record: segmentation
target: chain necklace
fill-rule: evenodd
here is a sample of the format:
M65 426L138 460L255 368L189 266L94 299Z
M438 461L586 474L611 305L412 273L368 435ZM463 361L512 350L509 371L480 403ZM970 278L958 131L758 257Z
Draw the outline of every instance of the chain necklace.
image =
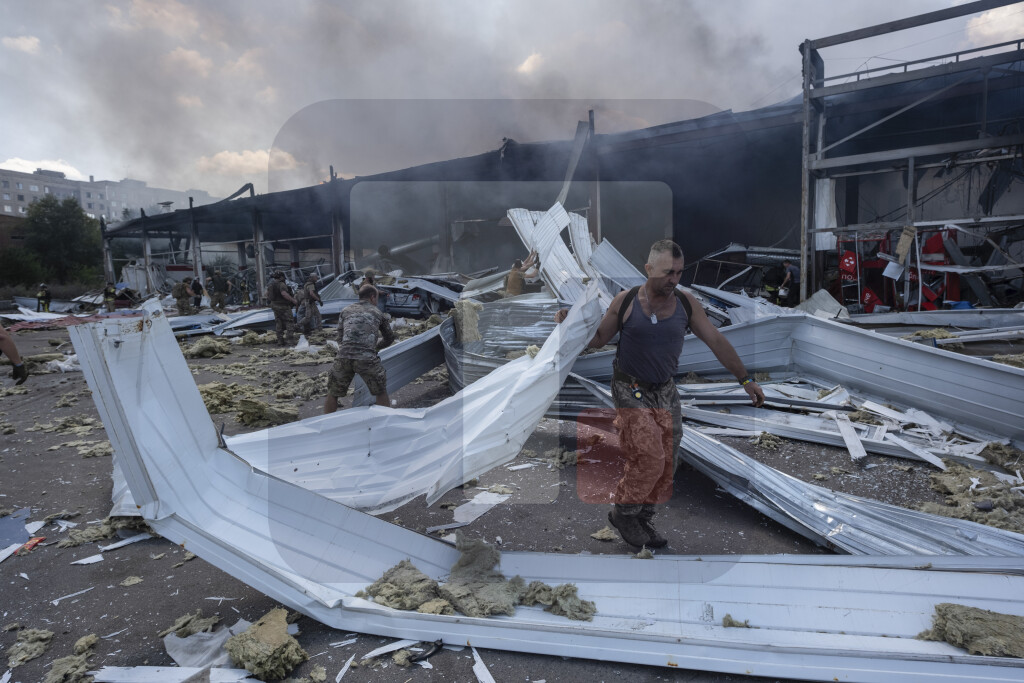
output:
M641 288L644 295L647 300L647 304L651 312L649 318L652 325L656 325L658 322L657 316L646 290L646 284Z

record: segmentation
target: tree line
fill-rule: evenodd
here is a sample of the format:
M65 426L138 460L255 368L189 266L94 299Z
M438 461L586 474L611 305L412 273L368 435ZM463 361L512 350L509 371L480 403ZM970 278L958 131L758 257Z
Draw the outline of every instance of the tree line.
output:
M95 288L103 279L102 240L99 221L87 216L75 198L59 200L52 195L47 195L29 205L26 218L24 246L12 246L0 251L0 286L20 286L34 288L41 282L81 285L86 288Z

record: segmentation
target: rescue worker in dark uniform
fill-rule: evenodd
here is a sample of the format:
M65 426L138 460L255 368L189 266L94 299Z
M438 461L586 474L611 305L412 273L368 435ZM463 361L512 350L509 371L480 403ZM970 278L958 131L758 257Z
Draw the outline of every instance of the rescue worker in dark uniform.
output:
M730 343L708 319L703 309L692 295L676 290L683 270L684 260L681 248L672 241L662 240L652 246L645 269L649 279L638 288L617 294L587 347L599 349L620 333L611 386L615 406L620 445L626 460L623 475L614 492L614 509L608 513L608 520L630 546L659 548L667 545L667 540L659 535L653 523L657 503L664 503L671 497L676 460L676 448L682 435L681 410L674 378L687 327L707 345L726 369L736 377L756 407L764 403L764 391L747 373L741 360ZM564 320L568 310L564 309L556 313L556 323ZM624 306L622 326L619 330L620 309Z
M281 271L275 271L272 276L272 281L267 288L267 296L274 315L277 339L277 344L281 346L294 344L294 321L291 308L297 303L285 281L285 274Z
M390 325L390 318L377 307L378 291L371 285L363 285L359 291L359 301L343 309L339 321L339 333L340 343L336 358L328 379L328 389L324 412L328 414L337 411L338 399L346 395L352 380L357 373L362 378L379 406L391 406L387 390L386 374L377 352L394 343L394 335Z
M45 283L41 283L36 295L37 301L37 312L50 312L50 305L52 297L47 285Z
M107 313L114 313L116 306L116 302L117 290L113 282L108 281L102 293L104 306Z

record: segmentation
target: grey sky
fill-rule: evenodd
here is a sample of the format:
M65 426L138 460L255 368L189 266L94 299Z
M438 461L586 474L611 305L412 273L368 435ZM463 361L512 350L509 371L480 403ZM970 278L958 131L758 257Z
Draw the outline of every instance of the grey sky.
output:
M71 177L140 178L155 186L204 189L222 197L249 181L266 192L269 158L297 184L325 178L327 162L348 176L496 149L506 134L521 141L572 137L574 122L594 101L668 99L697 101L683 108L604 104L598 115L599 133L667 122L679 111L743 110L780 101L799 92L799 42L959 3L948 0L723 0L573 0L562 2L457 0L410 2L379 0L360 2L237 0L190 2L183 0L114 0L90 3L8 3L0 36L0 76L4 85L0 167L33 170L40 165L66 171ZM975 18L964 18L823 52L830 73L1021 37L1024 33L1024 3ZM379 115L404 104L350 107L344 125L321 124L308 132L308 141L268 153L283 126L322 101L353 99L460 99L577 99L579 104L535 124L535 107L526 107L520 119L482 120L474 107L457 108L461 115L431 121ZM345 159L325 159L312 152L325 135L354 141ZM423 129L394 134L394 120Z

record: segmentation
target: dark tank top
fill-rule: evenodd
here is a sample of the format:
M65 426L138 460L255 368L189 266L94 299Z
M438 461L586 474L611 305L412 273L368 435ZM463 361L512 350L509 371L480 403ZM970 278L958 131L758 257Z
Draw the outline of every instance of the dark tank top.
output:
M617 362L621 371L644 382L659 384L670 380L676 372L688 323L688 319L684 308L678 300L671 316L654 324L644 315L638 300L634 299L629 316L624 320L618 343Z

